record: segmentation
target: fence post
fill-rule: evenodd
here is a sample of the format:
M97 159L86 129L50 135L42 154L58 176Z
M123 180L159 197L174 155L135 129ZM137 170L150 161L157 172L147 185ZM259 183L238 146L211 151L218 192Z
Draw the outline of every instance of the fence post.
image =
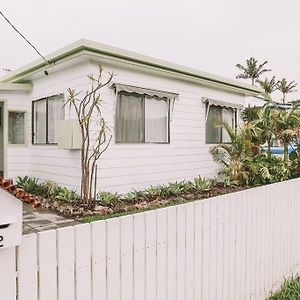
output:
M0 299L11 300L15 300L16 298L16 251L15 247L11 247L9 248L1 249L0 252Z

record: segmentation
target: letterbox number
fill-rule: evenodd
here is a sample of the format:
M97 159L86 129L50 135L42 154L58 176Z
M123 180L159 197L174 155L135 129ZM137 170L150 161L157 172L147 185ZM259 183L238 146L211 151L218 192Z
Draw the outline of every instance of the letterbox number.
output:
M0 236L0 248L4 247L3 240L4 242L4 240L3 236Z

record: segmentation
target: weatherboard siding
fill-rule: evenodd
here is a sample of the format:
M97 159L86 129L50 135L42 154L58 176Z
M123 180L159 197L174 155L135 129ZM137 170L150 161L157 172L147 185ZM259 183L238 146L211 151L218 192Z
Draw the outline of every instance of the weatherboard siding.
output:
M0 98L4 99L7 107L7 111L16 111L25 112L25 145L7 145L6 156L7 160L6 161L7 172L6 177L15 179L18 176L24 176L28 174L28 160L29 152L28 154L29 136L29 126L28 121L30 117L28 109L29 105L29 93L19 92L5 92L7 93L0 92ZM4 119L4 121L9 119Z
M171 108L170 137L170 144L117 144L114 140L114 116L116 104L116 96L114 90L110 88L105 88L102 93L104 115L113 134L113 138L110 146L98 163L98 189L110 191L126 192L132 189L140 189L159 184L186 179L191 179L199 175L208 177L215 176L217 168L209 152L211 145L205 144L205 114L206 108L202 101L202 96L244 105L245 97L240 94L214 89L174 78L169 75L160 75L141 67L121 65L117 66L106 61L102 63L105 74L110 71L115 72L114 82L178 93L179 97ZM97 74L97 63L81 63L39 78L33 79L33 89L26 106L28 111L28 134L29 146L22 150L14 148L9 154L9 173L11 177L27 174L45 180L51 180L71 188L79 188L80 180L80 150L59 150L56 145L31 145L31 104L33 100L60 93L68 94L66 89L85 90L88 82L85 76L91 73ZM66 110L66 119L74 117L74 113ZM24 154L24 163L21 159ZM91 133L95 133L95 127ZM16 160L12 159L15 154Z

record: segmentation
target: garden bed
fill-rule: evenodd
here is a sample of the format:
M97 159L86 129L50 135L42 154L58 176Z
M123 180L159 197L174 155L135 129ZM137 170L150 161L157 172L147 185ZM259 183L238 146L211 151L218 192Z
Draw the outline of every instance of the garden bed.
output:
M154 197L143 195L143 191L135 192L138 195L131 200L120 200L104 206L100 201L93 201L89 204L82 203L78 200L68 201L52 198L38 197L43 207L56 212L66 217L86 222L92 220L103 219L126 214L130 214L147 210L153 209L185 203L192 201L204 199L220 195L243 190L250 187L225 186L221 183L217 183L207 190L202 191L192 190L175 195L157 196Z

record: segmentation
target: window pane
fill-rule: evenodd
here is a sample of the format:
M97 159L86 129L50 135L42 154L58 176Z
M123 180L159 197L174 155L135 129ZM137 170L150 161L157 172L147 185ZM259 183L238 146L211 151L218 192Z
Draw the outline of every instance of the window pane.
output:
M130 94L123 92L118 93L116 116L116 142L131 143L139 143L143 142L144 129L143 114L143 96L135 94Z
M25 143L24 132L24 115L26 115L22 112L9 112L9 123L8 142L11 144L23 144Z
M168 101L163 99L146 98L145 103L145 142L151 143L158 142L168 142Z
M64 97L61 95L57 96L48 98L48 143L56 143L57 141L56 135L56 131L58 120L63 120L64 118L64 111L63 107L64 103Z
M41 101L34 102L34 143L46 143L46 100L39 100Z
M227 123L231 128L234 128L234 118L233 109L229 108L223 108L222 111L222 117L223 121ZM230 137L225 128L222 128L222 142L226 143L230 143L231 141Z
M209 109L208 115L206 123L206 143L219 143L221 140L221 128L215 126L221 119L221 107L211 105L206 109Z

